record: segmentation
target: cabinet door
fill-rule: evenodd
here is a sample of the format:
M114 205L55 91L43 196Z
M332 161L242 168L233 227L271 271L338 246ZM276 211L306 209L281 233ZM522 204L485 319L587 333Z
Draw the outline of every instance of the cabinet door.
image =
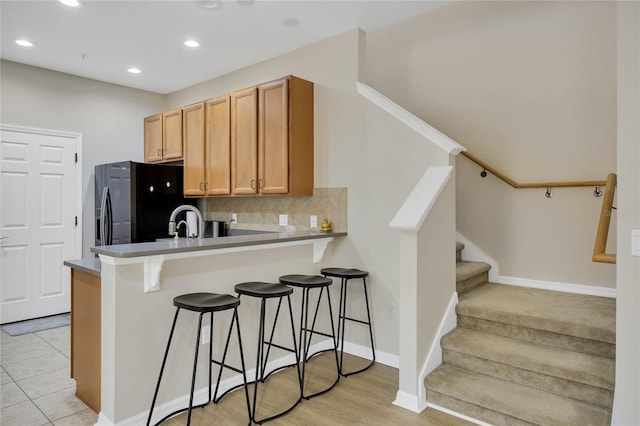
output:
M231 187L230 181L231 177L231 142L230 129L231 125L230 116L230 98L228 94L205 102L206 128L205 161L205 189L206 195L229 195Z
M288 91L288 79L285 78L259 86L258 129L258 184L259 192L267 194L285 194L289 192L289 144Z
M180 108L163 113L163 160L177 159L182 158L183 154L182 113L182 109Z
M205 111L204 102L184 108L183 113L184 145L184 196L200 196L204 195L205 169Z
M233 194L257 194L257 90L255 87L231 93L231 182Z
M144 162L154 162L162 160L162 134L163 130L162 119L162 114L158 114L151 116L144 119Z

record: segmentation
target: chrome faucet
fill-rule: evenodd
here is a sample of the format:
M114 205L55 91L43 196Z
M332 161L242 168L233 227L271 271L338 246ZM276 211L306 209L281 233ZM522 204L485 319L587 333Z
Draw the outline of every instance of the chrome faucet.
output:
M184 220L182 220L178 222L176 228L176 238L178 238L178 236L177 235L180 229L180 226L183 225L186 227L186 234L188 239L190 239L192 237L188 223Z
M198 218L198 231L197 235L199 239L202 239L204 235L204 222L202 214L199 209L191 205L181 205L175 209L171 214L169 220L169 225L168 229L169 235L174 236L176 232L176 226L175 219L178 213L187 210L195 212Z

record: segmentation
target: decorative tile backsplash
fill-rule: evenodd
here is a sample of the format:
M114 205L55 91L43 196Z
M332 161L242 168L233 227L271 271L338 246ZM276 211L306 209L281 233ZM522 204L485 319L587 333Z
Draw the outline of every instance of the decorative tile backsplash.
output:
M217 220L231 222L231 213L236 213L238 218L237 226L243 228L271 230L279 230L279 214L288 214L288 226L294 226L299 230L310 230L310 215L317 215L319 228L324 219L330 220L334 231L347 232L347 188L314 188L313 196L307 197L295 196L230 197L226 198L218 197L204 199L203 212L206 220Z

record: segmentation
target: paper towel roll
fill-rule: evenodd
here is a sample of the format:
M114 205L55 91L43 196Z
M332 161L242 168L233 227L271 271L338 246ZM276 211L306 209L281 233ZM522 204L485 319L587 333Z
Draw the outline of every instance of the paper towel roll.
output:
M192 211L187 211L186 214L186 219L189 231L189 233L188 237L195 237L197 234L199 230L198 229L198 223L196 213Z

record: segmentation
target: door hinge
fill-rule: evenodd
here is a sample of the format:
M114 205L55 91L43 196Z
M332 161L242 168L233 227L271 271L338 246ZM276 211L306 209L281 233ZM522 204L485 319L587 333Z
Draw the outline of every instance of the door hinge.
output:
M78 226L78 216L75 216L75 226Z
M75 163L79 162L78 161L78 153L75 153Z

